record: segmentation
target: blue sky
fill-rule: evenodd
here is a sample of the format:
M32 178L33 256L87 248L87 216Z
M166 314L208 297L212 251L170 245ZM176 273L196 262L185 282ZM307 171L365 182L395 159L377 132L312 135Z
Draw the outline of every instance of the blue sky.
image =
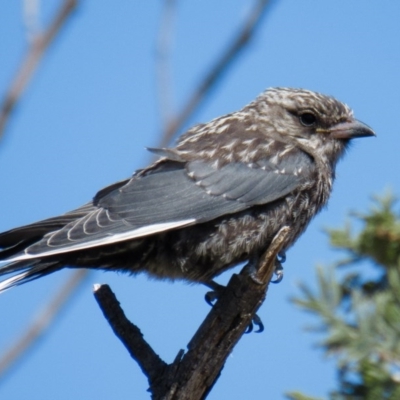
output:
M334 191L328 207L313 222L305 234L288 253L283 283L270 288L267 300L259 311L266 328L264 333L245 335L229 358L209 399L282 398L285 391L298 390L324 397L335 385L334 363L314 347L318 337L303 330L313 319L289 303L289 298L297 293L297 282L306 281L315 286L315 265L331 263L341 255L330 249L323 228L343 225L350 210L366 210L371 204L371 196L389 189L399 195L400 73L400 3L392 0L353 1L337 0L283 0L275 2L252 44L229 69L187 127L240 108L266 88L272 86L302 87L333 95L352 106L355 116L375 129L377 137L356 141L338 169ZM134 1L102 2L87 0L82 3L45 57L16 111L0 144L1 231L65 212L86 202L102 187L127 177L136 169L145 166L152 157L143 147L156 146L161 127L159 99L156 81L155 48L163 2ZM209 310L203 299L206 289L200 286L152 281L141 275L133 279L123 275L98 272L91 275L74 300L58 319L56 324L25 361L0 385L0 397L7 399L148 398L146 379L106 323L91 293L91 285L97 282L110 284L130 319L139 326L149 342L165 361L171 362L179 350L185 346ZM173 109L179 109L246 16L252 3L244 0L220 1L204 0L189 2L178 1L171 58ZM0 351L9 345L70 274L68 270L9 291L0 297ZM25 33L22 22L21 1L4 4L0 19L0 93L4 92L26 48ZM59 1L43 1L43 21L47 22ZM230 272L219 280L227 282Z

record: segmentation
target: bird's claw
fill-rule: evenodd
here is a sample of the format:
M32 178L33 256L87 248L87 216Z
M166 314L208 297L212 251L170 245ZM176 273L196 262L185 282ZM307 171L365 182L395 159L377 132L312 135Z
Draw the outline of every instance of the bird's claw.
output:
M284 251L280 251L277 256L277 261L282 264L283 263L286 261L286 252Z
M255 329L255 333L260 333L264 331L264 326L260 317L256 314L255 314L252 320L248 326L247 327L244 333L246 333L247 334L252 332L253 330L254 325L256 325L258 327L256 331Z
M278 253L275 261L275 265L274 274L277 278L269 282L276 284L281 282L283 278L284 272L282 265L286 260L286 252L282 251ZM257 270L256 266L259 259L252 259L246 264L245 269L248 274L255 283L262 285L263 283L257 276Z
M286 260L286 252L282 251L278 253L278 254L275 261L275 267L274 274L276 277L276 279L270 281L270 282L275 284L280 283L283 279L284 274L284 270L282 265Z
M211 281L203 283L211 289L213 289L205 294L205 300L212 308L216 301L222 294L225 289L225 286L219 284L214 281ZM245 330L245 333L249 333L253 331L254 324L257 328L254 333L260 333L264 331L264 326L260 317L256 314L252 319L252 320Z
M265 284L257 277L257 268L258 258L254 259L249 260L247 264L245 265L244 270L253 281L254 282L257 284L261 285Z
M274 273L274 274L276 277L276 279L270 281L270 282L275 284L280 283L283 279L284 274L284 270L281 264L277 259L276 261Z
M219 295L216 291L210 291L206 293L204 298L205 298L206 303L210 305L211 307L213 306L215 301L218 299Z
M203 283L207 286L212 289L212 290L206 293L205 296L205 301L211 306L213 306L216 301L221 295L225 288L225 286L221 285L214 281L210 281Z

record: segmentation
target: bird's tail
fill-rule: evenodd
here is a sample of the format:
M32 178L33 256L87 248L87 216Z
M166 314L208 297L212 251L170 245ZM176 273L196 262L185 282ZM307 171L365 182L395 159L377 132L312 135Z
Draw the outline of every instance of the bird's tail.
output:
M62 268L58 261L51 260L46 260L42 258L22 260L16 260L18 256L23 255L24 250L32 244L43 238L47 233L61 228L78 214L78 211L66 215L41 221L0 233L0 279L7 278L0 282L0 293L10 288L30 281L49 274ZM82 213L87 209L82 206Z
M37 260L29 260L9 262L9 263L3 266L0 265L0 277L11 274L11 276L0 282L0 293L1 293L15 286L23 284L54 272L62 268L62 266L56 261L51 261L45 262L39 259ZM1 264L7 261L0 261Z

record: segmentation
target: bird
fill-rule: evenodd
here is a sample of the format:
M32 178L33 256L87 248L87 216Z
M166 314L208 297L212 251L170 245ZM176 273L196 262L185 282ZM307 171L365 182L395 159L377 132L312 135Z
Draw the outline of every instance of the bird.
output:
M354 118L353 111L345 104L332 97L308 90L288 88L269 88L240 110L194 126L185 132L177 141L175 147L147 148L159 158L148 166L135 172L131 177L102 189L86 204L62 215L0 233L0 292L67 267L96 269L123 272L133 275L141 273L163 280L179 280L210 285L216 276L243 262L254 263L268 247L276 234L284 226L290 227L282 248L284 254L305 230L311 220L326 204L331 194L337 162L345 153L354 138L376 136L370 127Z

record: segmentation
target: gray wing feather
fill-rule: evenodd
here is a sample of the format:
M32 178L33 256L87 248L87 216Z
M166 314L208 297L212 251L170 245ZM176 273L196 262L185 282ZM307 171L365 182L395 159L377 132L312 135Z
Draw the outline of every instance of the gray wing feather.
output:
M104 195L95 197L95 209L88 207L88 214L68 224L58 231L49 234L26 250L29 255L45 254L50 249L52 254L56 249L83 248L109 243L113 236L116 242L146 235L145 226L155 227L150 233L181 226L178 221L189 222L182 225L206 222L224 215L242 211L254 205L265 204L283 197L301 185L304 179L290 165L302 166L303 172L312 165L311 160L306 156L300 159L296 155L295 163L290 164L290 160L281 162L278 166L269 165L267 161L261 161L256 164L230 163L218 169L209 163L202 161L186 162L166 161L164 167L135 176L124 185L112 190L103 190ZM135 236L134 231L140 232Z

